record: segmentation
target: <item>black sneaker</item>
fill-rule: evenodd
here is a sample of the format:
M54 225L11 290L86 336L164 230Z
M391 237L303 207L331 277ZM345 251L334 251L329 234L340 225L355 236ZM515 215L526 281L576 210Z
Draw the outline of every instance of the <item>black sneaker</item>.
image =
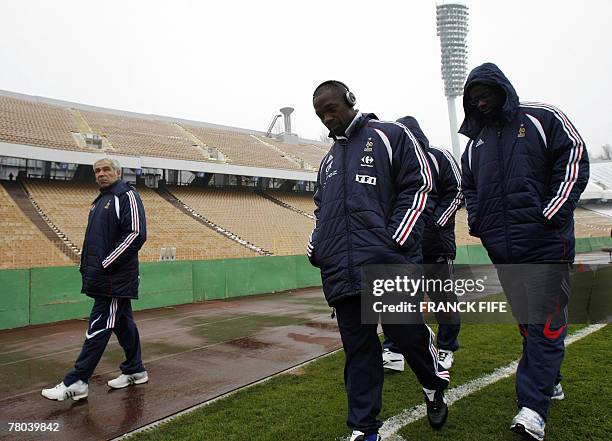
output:
M424 388L423 391L425 396L425 400L427 408L427 415L429 423L432 428L437 429L443 426L448 416L448 408L444 396L444 390L430 390Z

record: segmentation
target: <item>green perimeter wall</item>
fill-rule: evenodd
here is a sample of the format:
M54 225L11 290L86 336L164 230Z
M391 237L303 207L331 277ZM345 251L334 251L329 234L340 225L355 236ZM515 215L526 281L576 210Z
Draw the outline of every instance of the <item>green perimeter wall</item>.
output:
M134 309L139 310L211 300L232 298L249 295L276 292L321 285L319 270L311 266L305 256L273 256L236 259L140 263L141 282L139 292L139 300L134 302ZM89 315L93 300L80 293L81 277L77 267L48 267L19 270L0 270L0 329L5 329L85 317ZM458 246L456 264L485 264L490 263L487 253L481 245ZM603 247L612 247L612 238L576 238L576 253L599 251Z
M224 299L256 294L269 293L321 285L319 270L311 266L305 256L272 256L268 257L198 261L151 262L140 264L140 276L139 299L133 303L134 310L139 310L219 299ZM93 300L81 293L81 276L77 267L65 266L12 270L0 270L0 329L5 329L85 317L89 315Z

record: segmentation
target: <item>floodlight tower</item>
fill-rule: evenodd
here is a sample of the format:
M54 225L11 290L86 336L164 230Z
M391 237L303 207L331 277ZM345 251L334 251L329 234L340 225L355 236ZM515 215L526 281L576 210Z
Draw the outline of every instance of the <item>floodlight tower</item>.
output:
M455 98L463 94L463 87L467 72L467 44L466 39L468 31L468 7L463 1L444 1L437 3L437 33L440 37L441 51L441 67L448 107L453 154L456 159L460 161L461 150L459 143Z

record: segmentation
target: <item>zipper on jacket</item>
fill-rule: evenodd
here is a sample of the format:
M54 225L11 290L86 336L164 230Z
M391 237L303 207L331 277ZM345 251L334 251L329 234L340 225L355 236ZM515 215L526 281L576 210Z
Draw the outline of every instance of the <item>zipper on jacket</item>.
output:
M91 226L90 219L94 218L99 207L98 201L103 197L98 197L94 202L92 207L88 213L88 221L84 237L84 241L83 246L81 250L81 256L79 268L83 265L83 259L87 257L87 250L89 246L89 233Z
M500 158L500 168L502 175L501 187L502 195L503 215L504 221L505 239L508 258L510 262L514 262L513 255L509 241L508 225L507 218L506 193L506 173L504 161L503 146L501 142L502 136L503 127L497 131L497 141L496 145L498 152L498 158Z

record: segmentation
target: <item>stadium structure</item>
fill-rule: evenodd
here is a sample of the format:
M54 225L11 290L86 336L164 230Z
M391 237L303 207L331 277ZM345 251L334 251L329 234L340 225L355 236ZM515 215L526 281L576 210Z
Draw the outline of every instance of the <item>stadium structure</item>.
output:
M136 185L147 209L149 237L140 255L143 262L170 260L209 260L275 256L302 256L314 221L312 193L319 163L329 147L325 143L300 138L291 131L290 108L281 108L284 124L273 133L274 123L265 132L161 116L140 114L1 91L0 96L0 203L2 214L0 252L0 269L11 269L73 265L78 261L90 204L97 194L92 167L95 160L106 156L117 158L123 167L124 179ZM596 211L605 212L605 201L612 200L612 171L609 163L592 164L591 180L582 198L590 209L580 208L575 212L577 237L598 237L610 235L610 218ZM463 210L457 217L458 245L478 245L478 241L469 235ZM280 113L273 123L281 122Z
M441 69L445 93L447 100L452 147L454 157L459 160L461 153L459 141L455 98L463 95L463 88L467 72L467 39L469 10L466 4L460 1L446 0L436 4L437 33L440 38L441 54Z
M161 116L134 113L0 91L0 366L0 409L6 421L46 421L60 426L59 439L74 440L123 439L133 433L141 439L194 439L205 433L208 439L298 439L340 439L345 430L341 354L327 356L341 347L338 330L320 291L321 277L304 256L307 239L314 222L312 197L318 166L329 146L317 141L302 139L292 132L289 107L283 107L265 132ZM80 293L81 279L77 266L91 202L98 195L91 165L102 156L116 158L122 164L124 179L135 185L143 200L147 218L147 241L141 251L139 299L134 305L153 384L109 395L105 383L123 357L121 347L110 345L90 383L91 396L86 405L59 404L42 399L39 394L68 370L82 342L83 321L91 309L91 299ZM611 244L612 208L612 163L592 163L590 182L575 213L578 252L598 251ZM477 376L512 360L516 351L505 343L483 368L483 354L490 350L491 341L511 341L515 327L487 329L475 324L462 330L462 364ZM477 239L469 236L464 209L456 216L457 263L487 264L489 258ZM385 401L394 414L423 402L419 388L396 375L389 380L397 397ZM46 432L9 433L7 439L51 439ZM162 424L182 415L190 419L179 420L167 430ZM165 433L177 427L189 433ZM231 395L253 384L248 393ZM269 391L281 397L260 398ZM197 409L209 412L203 418Z

